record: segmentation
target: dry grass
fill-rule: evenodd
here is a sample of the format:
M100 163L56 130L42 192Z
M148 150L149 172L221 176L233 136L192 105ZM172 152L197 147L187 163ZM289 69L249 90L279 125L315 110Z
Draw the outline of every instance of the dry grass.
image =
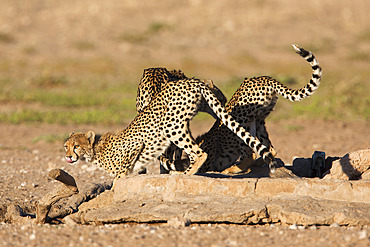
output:
M369 20L370 1L358 0L356 4L343 0L288 1L284 0L225 1L198 0L178 1L163 0L154 2L123 0L40 1L3 0L0 4L0 54L0 97L1 103L0 122L26 118L17 118L17 114L30 113L32 121L52 121L45 114L53 119L75 122L82 112L97 112L87 116L83 121L97 122L102 120L98 116L105 112L106 123L128 121L135 115L134 103L137 84L144 68L158 66L181 69L189 76L213 79L229 98L241 82L242 78L260 75L272 75L286 82L294 78L297 83L288 86L298 88L307 83L310 73L309 67L290 47L290 43L296 43L314 52L323 68L323 78L322 85L317 94L301 103L291 103L281 99L270 119L303 117L314 118L342 118L347 120L368 119L370 62ZM38 102L38 109L29 109L30 102ZM10 106L16 102L20 104L17 110ZM58 109L54 106L66 101L72 104L63 103ZM69 100L76 96L78 100ZM50 103L54 97L56 103Z

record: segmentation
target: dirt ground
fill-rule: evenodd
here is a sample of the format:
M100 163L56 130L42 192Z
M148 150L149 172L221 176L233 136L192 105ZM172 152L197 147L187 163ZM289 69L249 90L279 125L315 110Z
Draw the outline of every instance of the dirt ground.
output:
M100 182L112 179L105 172L83 162L76 165L69 165L63 158L62 137L73 131L82 131L93 130L100 132L117 129L121 126L109 126L29 124L16 125L0 124L0 134L1 138L0 149L1 164L0 169L0 210L0 237L4 246L47 246L51 243L63 246L142 246L147 245L162 246L238 246L250 244L263 246L272 245L290 246L296 244L303 246L369 246L370 226L343 227L331 226L311 226L303 227L275 225L258 226L221 224L217 225L193 225L183 228L176 228L163 224L154 225L142 224L128 224L97 226L31 225L8 224L4 222L5 207L11 203L17 203L32 211L32 204L53 188L56 184L47 177L48 170L55 168L62 168L73 176L79 186L89 181ZM348 152L369 147L369 124L364 122L344 123L325 121L290 120L270 123L267 124L271 139L276 148L279 157L286 163L291 163L294 157L310 157L315 150L325 151L327 156L342 156ZM210 124L194 122L191 127L194 135L205 132ZM55 140L51 141L44 137L50 135L60 136Z

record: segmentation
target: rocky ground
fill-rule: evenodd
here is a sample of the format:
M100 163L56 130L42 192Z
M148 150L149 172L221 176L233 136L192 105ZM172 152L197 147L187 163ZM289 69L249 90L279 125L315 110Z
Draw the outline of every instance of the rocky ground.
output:
M65 246L83 246L87 245L98 246L134 245L203 246L237 246L249 244L264 246L271 244L285 246L295 244L311 246L368 246L370 242L369 238L370 230L368 225L340 226L334 223L329 226L308 226L276 224L254 225L224 224L192 224L187 227L177 227L167 223L159 224L111 224L98 226L74 225L76 226L58 225L7 224L4 217L6 208L10 203L16 203L30 211L34 210L32 204L56 186L56 183L47 178L48 171L54 168L62 168L75 177L78 187L92 181L98 183L112 180L106 173L82 162L74 166L69 165L64 161L62 144L64 136L71 131L85 131L91 129L100 132L119 128L115 126L97 126L39 125L17 125L1 124L1 149L0 182L1 186L0 197L1 218L0 233L3 245L10 246L30 245L45 246L56 243ZM343 123L324 121L296 121L269 122L267 126L273 143L284 163L291 163L294 156L309 158L315 150L325 151L327 156L342 156L348 152L369 147L369 126L366 122ZM195 135L207 129L208 124L199 124L195 122L192 127ZM156 169L152 168L152 172L157 173Z

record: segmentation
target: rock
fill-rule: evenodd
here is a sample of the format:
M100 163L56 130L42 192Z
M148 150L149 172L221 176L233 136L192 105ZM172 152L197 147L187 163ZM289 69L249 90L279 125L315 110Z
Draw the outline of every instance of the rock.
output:
M10 204L9 206L8 204L7 211L5 217L6 222L17 223L23 224L34 223L31 218L31 216L24 212L23 208L21 207L17 204Z
M246 170L245 173L240 174L239 176L245 178L262 178L266 177L275 178L297 178L297 177L291 170L286 167L282 165L282 166L276 168L274 172L272 174L270 171L269 167L251 167ZM278 163L279 166L282 163Z
M337 223L334 223L330 225L330 228L336 228L341 226Z
M364 173L370 169L370 149L366 149L348 153L339 160L337 160L332 163L332 167L329 172L325 173L324 179L335 179L354 180L361 179L363 173ZM364 174L367 179L368 173Z
M309 196L313 198L353 202L361 202L370 203L370 181L350 181L311 179L305 178L245 178L233 177L216 178L201 176L171 175L141 175L137 176L127 176L117 181L115 192L113 195L114 200L118 202L130 199L140 200L150 198L157 198L166 201L179 201L188 202L189 200L202 203L210 197L217 199L232 198L236 199L250 197L256 197L268 199L283 196Z
M191 223L191 221L189 219L185 218L177 217L175 217L167 221L167 225L175 227L185 227L190 225Z
M367 237L367 231L365 230L363 230L359 232L359 237L358 235L359 239L360 240L368 238Z
M290 224L289 229L296 230L298 229L298 227L295 223L291 225Z
M318 225L365 225L370 224L370 217L368 213L370 209L370 181L353 181L282 178L264 178L258 179L233 177L216 178L201 176L169 175L140 175L138 176L128 176L117 181L115 192L106 192L96 198L81 206L78 213L71 216L73 221L86 224L118 223L125 222L150 223L166 223L178 227L187 226L188 222L205 224L210 223L260 224L272 223L295 224L299 226Z
M149 223L167 222L175 217L188 219L193 223L211 223L228 222L238 224L253 224L270 222L268 214L263 200L252 200L250 197L243 200L231 200L228 198L216 200L210 197L202 203L198 202L193 202L187 198L187 202L181 201L164 201L152 198L153 199L140 200L140 204L136 199L131 199L121 202L116 202L102 208L81 212L81 217L80 222L91 224L102 223L115 223L126 222Z
M316 199L306 196L308 197L274 199L266 205L270 216L274 219L278 219L282 224L313 225L330 225L334 223L341 225L366 225L370 223L370 217L368 213L370 209L370 205L367 203L352 203L320 199Z
M175 201L180 199L184 200L184 196L191 198L193 202L202 202L204 197L212 196L215 198L222 198L226 196L239 197L243 197L254 194L255 184L258 180L255 178L241 179L234 179L229 177L219 178L219 179L202 176L172 175L163 174L161 175L150 175L128 176L120 179L116 182L116 186L114 196L113 195L115 201L121 201L129 199L134 199L139 200L143 198L159 198L165 201Z
M364 172L361 177L362 177L362 180L370 180L370 170L368 170Z

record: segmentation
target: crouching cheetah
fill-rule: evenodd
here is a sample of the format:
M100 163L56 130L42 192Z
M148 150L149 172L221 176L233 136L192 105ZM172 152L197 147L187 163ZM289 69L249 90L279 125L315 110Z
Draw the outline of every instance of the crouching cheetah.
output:
M266 129L265 123L265 119L273 109L276 104L279 94L291 101L299 101L313 94L319 86L322 74L322 70L313 54L294 44L293 46L296 52L307 61L309 62L313 71L312 76L308 84L304 87L298 90L293 90L286 87L271 77L265 76L250 78L246 78L237 90L225 108L237 122L253 135L257 137L269 150L275 157L276 153L273 148ZM196 138L196 142L204 152L208 153L208 158L198 172L214 171L226 173L236 173L244 170L251 164L254 159L252 150L246 145L220 121L216 121L212 128L206 133ZM168 157L161 156L160 160L162 166L169 170L179 169L179 167L186 167L188 160L177 160L173 161ZM239 165L229 167L235 163Z
M228 114L226 110L207 85L203 81L195 79L183 79L175 82L171 81L165 84L163 88L135 118L126 129L115 133L107 133L99 137L95 136L94 132L90 131L85 134L78 133L70 135L64 145L66 152L66 161L72 163L83 157L94 164L103 168L114 175L116 180L132 171L135 165L145 165L150 161L155 159L164 152L171 142L185 151L189 158L190 162L190 166L183 172L190 175L196 173L207 158L207 155L194 141L188 130L188 123L196 114L203 100L205 101L221 121L229 128L257 153L268 163L273 170L276 163L273 156L265 146L247 132Z

